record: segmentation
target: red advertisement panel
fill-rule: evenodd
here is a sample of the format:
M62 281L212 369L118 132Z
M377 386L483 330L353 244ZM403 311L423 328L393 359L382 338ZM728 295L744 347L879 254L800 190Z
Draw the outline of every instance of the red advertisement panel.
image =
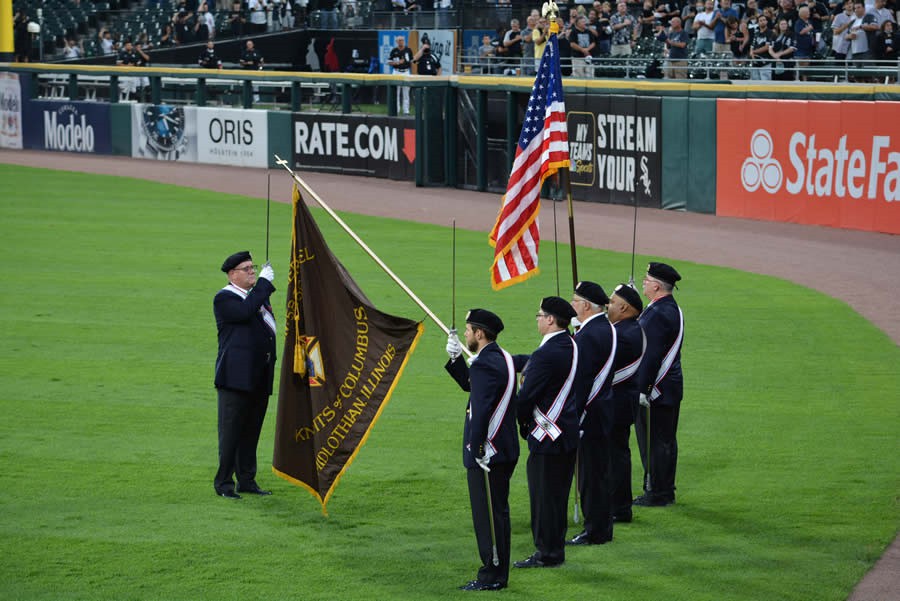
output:
M900 234L900 102L770 100L742 100L720 99L717 103L717 215L809 224Z

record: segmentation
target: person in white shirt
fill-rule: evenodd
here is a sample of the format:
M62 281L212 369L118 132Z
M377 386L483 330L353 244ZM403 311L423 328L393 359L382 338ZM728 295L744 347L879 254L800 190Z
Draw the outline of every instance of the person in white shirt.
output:
M251 30L255 33L265 33L267 30L267 9L266 0L249 0L247 5L250 13L250 18Z
M69 38L65 49L64 50L64 59L76 59L81 58L84 54L84 50L81 42L76 40L75 38Z
M713 0L706 0L705 5L704 12L697 14L693 21L693 29L696 35L695 53L712 53L715 39L715 28L714 21L716 14Z

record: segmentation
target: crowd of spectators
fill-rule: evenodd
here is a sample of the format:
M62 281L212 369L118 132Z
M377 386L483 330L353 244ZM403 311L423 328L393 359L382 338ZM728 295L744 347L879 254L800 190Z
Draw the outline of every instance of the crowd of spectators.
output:
M853 81L875 81L871 67L879 64L888 77L896 77L900 37L897 25L900 0L746 0L740 3L732 0L643 0L639 3L600 1L570 3L567 19L560 19L560 53L563 75L588 79L604 72L604 66L634 55L654 58L646 75L677 79L691 76L690 59L707 59L722 80L735 76L759 80L807 80L807 74L828 59L829 65L847 69ZM532 74L541 56L549 25L535 9L526 17L526 27L521 29L519 19L514 18L493 37L485 36L477 52L478 69L495 74Z

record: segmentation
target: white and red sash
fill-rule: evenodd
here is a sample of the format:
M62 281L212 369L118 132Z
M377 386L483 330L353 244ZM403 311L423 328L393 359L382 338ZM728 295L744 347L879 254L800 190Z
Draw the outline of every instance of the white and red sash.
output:
M493 440L499 432L510 405L515 382L515 370L513 360L510 354L504 350L500 349L506 363L508 374L508 379L506 388L500 401L491 416L488 426L487 439L484 444L485 458L487 461L498 452L496 448L493 444Z
M261 305L259 311L260 315L266 324L272 331L273 335L277 334L275 318L271 311L270 311L266 305ZM243 299L247 299L248 292L238 287L230 283L224 287L223 290L227 290L239 296Z
M679 314L679 330L676 339L664 358L661 364L653 387L649 396L650 400L654 400L661 396L658 386L668 372L674 362L678 352L680 350L683 338L683 314L679 306L678 310Z
M632 377L638 370L646 349L646 336L642 331L642 350L640 356L632 363L616 371L613 377L613 385L616 385Z
M603 386L609 376L610 371L612 367L617 346L617 333L612 323L607 322L611 329L612 337L612 342L609 357L600 371L594 378L585 406L585 408L580 417L579 423L583 423L586 416L588 406L592 403L599 393Z
M572 340L573 353L571 369L565 381L546 414L541 411L536 405L533 410L533 415L536 425L530 434L539 442L548 436L554 441L561 435L562 431L555 422L561 414L574 382L578 361L578 353L577 344Z

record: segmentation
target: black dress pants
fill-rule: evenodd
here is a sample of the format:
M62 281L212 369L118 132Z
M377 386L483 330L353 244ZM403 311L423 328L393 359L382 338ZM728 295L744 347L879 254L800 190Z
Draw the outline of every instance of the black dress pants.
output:
M510 480L515 468L515 462L514 463L490 464L491 471L486 473L479 467L467 468L467 479L473 523L479 555L482 564L477 573L477 580L486 583L498 583L507 584L510 561L511 534L509 500ZM486 476L490 483L491 496L498 560L498 566L493 566L493 551L491 529L486 491Z
M256 485L255 478L257 471L257 447L270 396L264 392L249 392L218 388L218 422L219 466L214 481L215 491L220 494L235 488L233 476L237 474L239 488L244 489L252 488Z
M680 405L654 405L649 409L638 405L635 423L635 432L645 473L644 492L654 500L667 501L675 501L675 478L677 463L677 440L676 436ZM649 421L649 465L647 447L648 423Z
M574 470L576 450L559 454L546 454L530 453L527 462L527 474L531 512L531 527L538 558L545 563L554 564L562 563L565 558L565 540L567 525L567 507Z
M596 543L609 542L613 536L613 525L610 489L608 440L604 432L590 434L586 432L579 441L578 470L578 480L582 511L584 516L584 527L590 541Z

